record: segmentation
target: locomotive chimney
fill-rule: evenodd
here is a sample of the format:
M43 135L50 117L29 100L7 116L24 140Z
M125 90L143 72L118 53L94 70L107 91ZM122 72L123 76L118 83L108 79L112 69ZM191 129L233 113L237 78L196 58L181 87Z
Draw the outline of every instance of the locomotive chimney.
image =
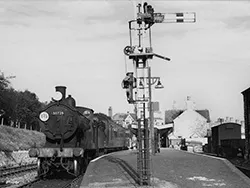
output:
M55 87L57 92L58 90L62 95L62 99L65 99L66 93L66 87L64 86L57 86Z

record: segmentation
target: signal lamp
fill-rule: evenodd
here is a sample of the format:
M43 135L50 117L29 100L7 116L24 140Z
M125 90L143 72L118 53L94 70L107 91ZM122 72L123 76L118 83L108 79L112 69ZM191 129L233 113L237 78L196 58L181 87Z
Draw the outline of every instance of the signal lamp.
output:
M158 82L156 86L155 85L155 89L161 89L165 87L161 84L160 80L159 79Z
M139 85L138 89L139 88L140 89L144 89L144 84L143 86L142 80L140 80Z

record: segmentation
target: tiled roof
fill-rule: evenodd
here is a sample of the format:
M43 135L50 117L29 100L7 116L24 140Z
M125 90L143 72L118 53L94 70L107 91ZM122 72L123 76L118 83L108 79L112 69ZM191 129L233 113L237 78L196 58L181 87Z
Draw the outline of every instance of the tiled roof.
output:
M166 111L165 112L165 124L172 123L174 119L175 119L179 116L185 111L183 110L168 110ZM210 118L209 111L207 110L194 110L202 116L207 119L207 122L210 122Z
M117 113L113 116L113 120L116 121L124 121L127 117L129 114L135 121L136 119L136 114L132 113L127 114L129 113Z
M196 110L196 112L197 112L205 118L206 118L208 123L210 122L210 117L209 110L205 109L206 110Z
M115 113L117 114L113 115L113 120L116 121L122 121L127 117L127 113Z
M130 113L131 117L135 120L136 120L136 114L132 113Z
M169 110L165 111L165 124L172 123L175 118L176 118L183 113L183 110Z

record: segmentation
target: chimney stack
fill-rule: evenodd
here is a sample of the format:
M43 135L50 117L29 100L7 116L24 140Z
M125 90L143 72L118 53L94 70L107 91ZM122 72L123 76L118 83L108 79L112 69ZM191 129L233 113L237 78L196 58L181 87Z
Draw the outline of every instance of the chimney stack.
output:
M187 110L191 109L192 110L196 109L195 108L195 103L192 101L190 96L187 96L186 107Z
M112 108L111 105L108 109L108 116L112 119L113 114L112 113Z
M176 101L174 99L172 107L174 111L175 110L177 109L176 106Z

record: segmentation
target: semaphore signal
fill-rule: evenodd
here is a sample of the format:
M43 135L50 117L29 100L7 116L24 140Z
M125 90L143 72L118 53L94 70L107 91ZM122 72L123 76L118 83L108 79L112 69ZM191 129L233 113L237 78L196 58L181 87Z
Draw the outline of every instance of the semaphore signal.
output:
M138 146L137 169L140 185L151 185L150 154L150 145L153 156L155 154L156 150L154 143L155 142L154 135L154 127L153 123L154 121L152 103L152 93L151 86L156 83L157 83L156 89L164 88L162 87L159 77L151 77L151 68L149 65L148 60L154 57L160 58L167 61L171 59L153 52L151 40L151 29L152 25L160 23L192 23L196 22L196 14L193 12L161 13L155 13L153 7L145 2L145 3L137 5L138 11L135 19L128 22L129 28L130 44L124 48L123 53L133 61L134 72L128 72L122 83L122 88L126 90L126 96L129 104L134 104L135 106L136 119L138 124L137 134ZM144 47L142 42L144 33L148 33L149 46ZM138 37L138 42L132 38L133 36ZM146 109L148 109L148 116L145 114L147 113ZM135 35L131 34L135 31ZM145 107L147 103L149 107ZM140 77L139 74L143 74Z
M180 13L154 13L154 23L192 23L196 22L196 13L194 12L187 12L183 13L179 12Z

